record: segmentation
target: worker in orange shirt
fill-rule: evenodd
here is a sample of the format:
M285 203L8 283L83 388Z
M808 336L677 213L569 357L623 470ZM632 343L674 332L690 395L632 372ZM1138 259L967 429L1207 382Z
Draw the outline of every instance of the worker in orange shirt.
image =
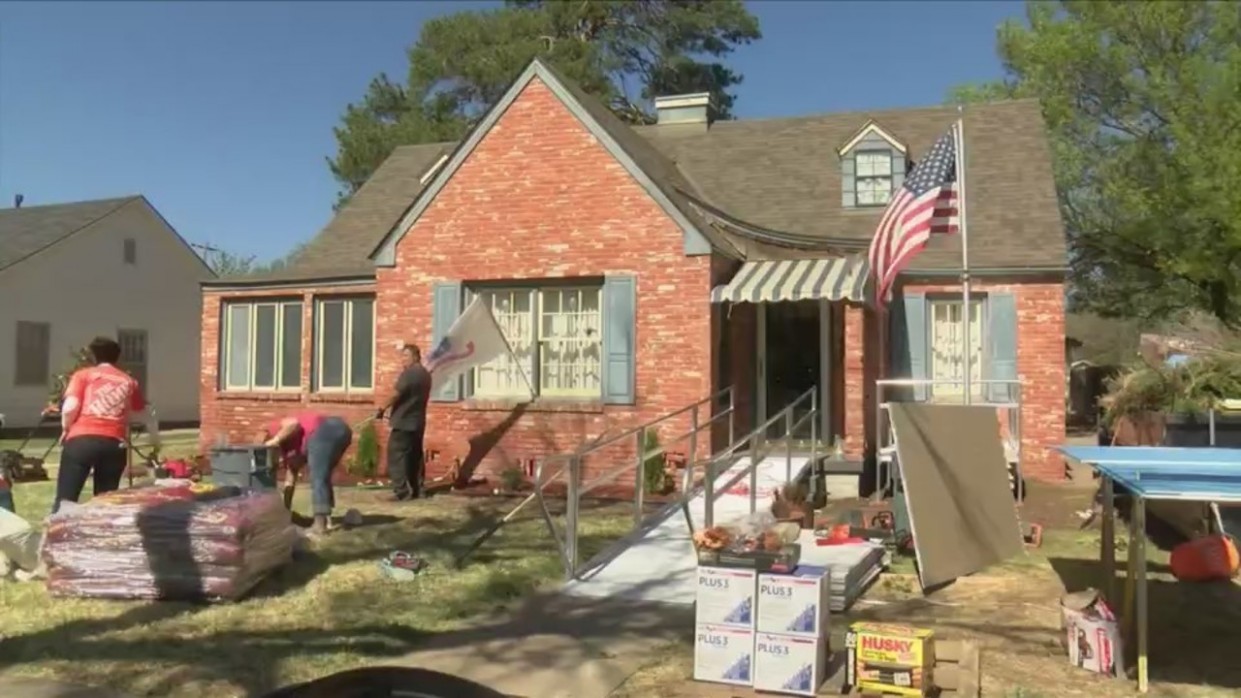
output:
M53 512L57 511L63 501L77 502L88 478L93 476L93 492L95 496L118 489L126 466L130 422L139 415L143 418L153 447L158 448L159 442L158 422L137 381L115 365L120 360L121 348L115 340L99 336L87 347L95 365L77 370L72 376L66 389L61 409L63 442Z

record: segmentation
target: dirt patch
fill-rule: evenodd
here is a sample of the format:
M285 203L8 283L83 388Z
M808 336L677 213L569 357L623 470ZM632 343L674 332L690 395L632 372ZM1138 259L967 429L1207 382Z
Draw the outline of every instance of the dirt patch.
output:
M913 574L885 574L848 613L832 618L833 646L841 647L845 628L855 620L898 622L933 628L942 639L977 641L982 649L982 695L1010 698L1115 697L1135 695L1134 682L1100 677L1069 666L1060 627L1059 599L1064 592L1102 584L1097 529L1083 530L1075 512L1089 505L1092 490L1033 483L1022 513L1023 521L1043 523L1047 530L1043 547L924 596ZM1241 693L1241 666L1235 660L1235 647L1241 645L1241 586L1230 584L1191 585L1174 582L1166 569L1167 552L1148 545L1151 696L1220 698ZM692 647L687 643L667 648L662 659L633 676L613 697L636 698L657 695L669 698L721 698L751 694L737 689L692 682ZM1126 551L1122 544L1117 551L1119 578L1117 588L1122 590Z

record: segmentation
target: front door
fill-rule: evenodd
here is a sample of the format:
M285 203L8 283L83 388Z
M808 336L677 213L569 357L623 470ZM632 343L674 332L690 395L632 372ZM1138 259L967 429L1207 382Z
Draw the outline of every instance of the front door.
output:
M819 301L798 301L765 304L764 309L765 375L762 379L766 398L763 402L767 418L778 413L812 387L819 387L818 406L823 407L821 371L821 305ZM805 420L792 434L796 440L810 439L812 432L811 420ZM784 439L786 424L773 424L768 431L768 438ZM811 407L807 400L796 412L794 419L799 420Z

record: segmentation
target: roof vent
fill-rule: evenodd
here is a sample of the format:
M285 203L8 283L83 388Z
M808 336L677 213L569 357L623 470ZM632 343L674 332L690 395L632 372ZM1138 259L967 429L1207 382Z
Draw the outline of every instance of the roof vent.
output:
M24 196L19 193L14 196L14 208L20 209L24 200Z
M656 97L654 101L657 114L657 123L661 125L682 124L695 124L708 125L715 119L716 105L713 96L709 93L701 93Z

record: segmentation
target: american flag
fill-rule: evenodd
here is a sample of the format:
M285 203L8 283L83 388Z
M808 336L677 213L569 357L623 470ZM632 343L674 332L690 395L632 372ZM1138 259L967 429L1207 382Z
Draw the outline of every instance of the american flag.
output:
M911 172L886 208L869 249L869 263L875 282L876 301L880 305L885 304L897 275L926 244L932 234L957 232L959 225L956 166L958 124L942 136Z

